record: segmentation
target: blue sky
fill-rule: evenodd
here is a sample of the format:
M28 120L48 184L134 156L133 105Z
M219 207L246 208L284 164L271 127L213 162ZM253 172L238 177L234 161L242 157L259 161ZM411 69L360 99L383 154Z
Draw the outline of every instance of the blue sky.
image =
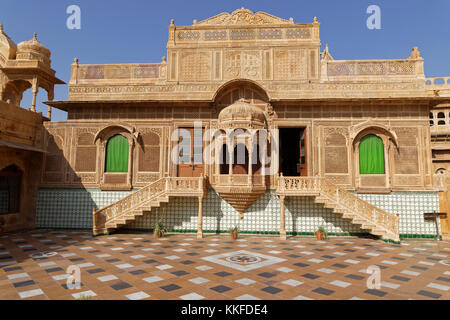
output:
M321 25L320 34L323 47L328 43L330 51L335 59L370 59L407 58L413 46L418 46L425 60L425 76L450 76L450 51L450 0L430 0L426 1L414 0L340 0L322 0L318 1L304 0L254 0L200 1L172 0L168 1L118 0L0 0L0 23L4 23L5 31L16 43L31 39L34 31L38 33L38 39L52 51L52 66L56 71L58 77L68 83L70 76L70 66L75 56L79 58L79 63L132 63L159 62L166 53L169 19L174 19L176 25L191 25L193 19L202 20L225 11L229 13L242 6L253 11L263 11L287 19L292 16L297 23L310 23L316 15ZM73 3L81 7L81 30L69 30L66 26L67 17L66 8ZM369 30L366 26L366 21L369 16L366 12L368 5L378 5L381 9L381 30ZM68 85L59 85L55 92L55 100L67 100ZM41 90L38 96L38 111L46 112L47 107L40 102L46 100L45 91ZM31 93L29 89L24 95L22 106L31 106ZM55 110L53 121L65 120L66 116L64 112Z

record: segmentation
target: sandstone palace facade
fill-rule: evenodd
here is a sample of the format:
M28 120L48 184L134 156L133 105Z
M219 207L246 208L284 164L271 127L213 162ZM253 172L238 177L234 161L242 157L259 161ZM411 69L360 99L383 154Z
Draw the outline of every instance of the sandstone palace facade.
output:
M242 232L279 234L283 237L292 234L311 234L321 225L334 235L372 234L389 241L399 241L401 237L432 237L436 235L436 226L444 237L450 236L449 220L444 215L437 224L424 220L424 212L447 211L450 162L450 78L425 78L424 61L417 47L403 58L388 60L335 60L327 46L321 51L320 24L315 17L311 23L296 23L261 12L239 9L231 13L224 13L188 26L176 26L173 19L168 28L167 54L160 63L92 65L80 64L76 58L72 67L68 101L51 101L54 84L61 83L50 69L49 54L31 69L32 55L21 70L20 48L13 54L1 46L2 108L17 108L24 88L41 86L50 92L48 106L67 111L68 121L50 123L51 111L43 121L42 137L36 137L43 150L31 151L42 164L33 169L31 193L36 201L35 226L54 228L92 228L96 235L122 228L150 230L159 218L173 232L197 232L199 238L206 232L223 232L237 224ZM16 164L14 145L2 145L0 169ZM9 170L25 172L29 168L19 165Z

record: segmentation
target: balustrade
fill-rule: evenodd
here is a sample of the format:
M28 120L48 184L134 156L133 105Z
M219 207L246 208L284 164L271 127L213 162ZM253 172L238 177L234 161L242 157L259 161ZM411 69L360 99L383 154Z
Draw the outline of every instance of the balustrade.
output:
M350 210L357 218L361 218L384 228L395 235L398 235L399 218L376 207L370 204L344 189L330 182L326 178L314 177L286 177L280 176L278 182L278 188L277 192L281 195L294 195L313 194L317 193L321 196L326 197L338 207L342 207Z

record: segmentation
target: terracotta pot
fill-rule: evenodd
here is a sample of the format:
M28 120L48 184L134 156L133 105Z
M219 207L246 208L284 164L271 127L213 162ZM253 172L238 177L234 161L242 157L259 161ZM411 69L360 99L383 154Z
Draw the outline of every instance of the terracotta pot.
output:
M235 240L238 238L238 233L236 232L232 232L231 235L232 239Z
M323 240L323 233L318 232L314 233L316 234L316 239L319 240Z

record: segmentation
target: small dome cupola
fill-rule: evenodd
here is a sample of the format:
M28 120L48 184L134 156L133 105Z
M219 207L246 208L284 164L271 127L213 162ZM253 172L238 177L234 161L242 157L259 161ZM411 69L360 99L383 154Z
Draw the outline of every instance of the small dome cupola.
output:
M265 115L262 109L252 104L248 100L241 98L234 103L225 108L219 113L218 120L219 127L225 129L227 128L234 129L240 128L245 129L261 129L265 127L266 119Z
M33 39L19 43L17 47L17 51L16 58L18 60L36 60L40 61L44 63L50 67L51 62L50 57L50 50L47 48L37 40L37 35L35 32Z
M3 25L1 23L0 25L0 65L1 65L5 64L7 60L11 60L15 59L16 55L17 48L16 45L9 37L4 31Z

